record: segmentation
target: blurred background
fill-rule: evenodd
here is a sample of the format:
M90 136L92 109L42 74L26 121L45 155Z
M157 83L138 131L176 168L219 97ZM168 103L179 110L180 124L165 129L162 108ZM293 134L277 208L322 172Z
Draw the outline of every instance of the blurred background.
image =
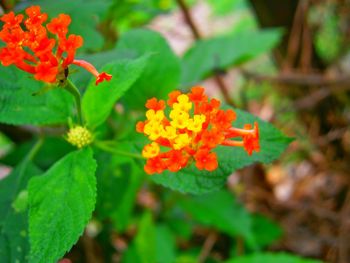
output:
M269 166L257 164L232 174L223 190L201 196L184 195L156 185L144 174L139 163L118 156L108 157L102 153L95 157L108 164L98 170L98 199L96 211L83 237L67 256L73 262L151 262L167 263L222 262L238 263L243 262L350 262L350 194L349 190L350 162L350 18L350 1L344 0L126 0L29 1L1 0L2 13L11 10L20 11L31 4L38 4L51 16L63 12L72 15L72 31L84 37L84 47L79 55L99 65L127 55L114 51L116 45L132 51L137 42L144 47L137 49L156 52L160 56L150 70L152 88L147 95L167 84L167 88L187 90L194 84L203 85L211 97L218 97L232 106L246 110L273 124L294 140L280 159ZM17 127L0 124L0 178L5 177L24 155L38 131L30 126ZM110 133L112 129L120 137L133 130L129 123L132 118L131 110L143 110L143 96L140 103L135 95L137 107L127 100L116 106L114 116L103 132ZM51 136L45 143L36 160L43 170L72 148L59 136ZM88 83L88 75L78 72L72 77L80 83ZM145 29L157 32L153 34Z

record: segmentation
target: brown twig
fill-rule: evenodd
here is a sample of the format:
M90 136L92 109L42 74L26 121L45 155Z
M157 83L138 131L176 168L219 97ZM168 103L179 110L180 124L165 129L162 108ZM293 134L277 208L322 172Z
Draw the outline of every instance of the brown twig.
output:
M287 72L291 70L296 60L297 55L300 44L301 33L302 29L303 11L303 1L299 1L296 12L295 13L293 22L290 35L289 37L287 51L287 55L283 65L283 71Z
M348 237L349 229L349 222L350 202L350 189L348 189L344 203L340 213L340 217L339 238L338 246L339 252L339 263L348 263L349 261L349 247L350 249L349 242L349 235Z
M217 240L218 237L216 232L212 231L213 232L210 232L205 241L201 251L198 258L198 262L200 263L205 262Z
M195 24L193 20L189 9L186 4L184 0L176 0L176 1L182 12L184 16L186 22L190 28L192 33L195 40L199 40L202 38L197 26ZM229 94L228 90L229 90L225 83L223 78L222 77L219 73L214 72L214 79L224 98L227 104L228 104L234 107L235 105Z
M350 85L350 75L343 75L335 77L326 77L321 74L312 74L288 73L281 73L280 75L274 76L265 75L261 75L241 69L241 73L247 78L259 82L267 81L274 84L284 84L288 85L307 86L331 86Z
M183 14L187 24L188 24L190 28L192 33L195 40L197 40L201 39L201 36L198 29L195 24L193 20L189 10L184 0L176 0Z

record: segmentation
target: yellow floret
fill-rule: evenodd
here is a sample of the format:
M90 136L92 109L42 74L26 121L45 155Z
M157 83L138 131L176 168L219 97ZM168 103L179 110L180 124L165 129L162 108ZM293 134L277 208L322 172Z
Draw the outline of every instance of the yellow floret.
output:
M177 97L178 103L174 103L173 105L173 109L179 111L183 111L187 112L192 108L192 104L193 103L189 102L189 97L187 95L183 94Z
M146 111L146 116L149 121L161 122L164 118L164 111L162 110L154 111L153 109Z
M187 135L189 134L181 134L177 136L174 141L173 147L176 151L177 150L181 149L187 146L191 143L191 138Z
M164 130L161 135L162 137L167 139L170 140L174 139L177 135L176 128L172 126L166 126Z
M188 125L187 129L196 132L200 132L202 130L202 126L206 119L205 115L201 114L202 115L194 115L193 119L190 119Z
M90 131L84 127L80 126L76 126L76 127L70 129L67 134L67 141L71 144L79 148L79 149L90 144L93 140L93 137Z
M145 158L151 158L155 157L159 154L160 150L160 149L159 145L155 142L150 143L152 144L145 145L142 152L142 156Z
M155 121L151 121L147 123L144 128L144 133L149 136L150 141L151 140L155 140L159 138L163 132L164 130L164 126L160 123Z

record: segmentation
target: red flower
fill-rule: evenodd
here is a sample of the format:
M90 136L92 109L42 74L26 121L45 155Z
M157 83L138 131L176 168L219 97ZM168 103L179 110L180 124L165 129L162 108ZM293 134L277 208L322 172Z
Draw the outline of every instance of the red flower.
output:
M25 10L27 17L23 22L24 15L16 15L12 12L3 15L0 19L4 24L0 33L0 38L7 46L0 48L0 60L3 66L8 66L13 64L20 69L29 73L34 74L35 79L50 83L58 82L57 76L64 76L68 66L72 64L80 65L92 73L96 78L96 85L105 80L109 81L112 76L104 72L100 73L90 64L85 61L77 61L76 64L74 59L77 49L83 45L83 37L71 34L67 38L68 27L71 22L70 15L62 14L55 18L45 25L43 24L49 16L45 13L41 13L40 6L32 6ZM48 32L53 34L56 38L50 38Z
M196 162L196 166L199 170L203 170L204 169L209 171L213 171L214 170L218 167L218 163L216 153L211 152L207 149L203 148L205 149L202 149L198 150L194 157Z
M165 108L165 102L163 100L159 100L158 102L157 98L154 98L147 100L145 107L148 109L152 109L156 111L160 110L164 110Z
M211 151L219 145L244 148L249 155L254 151L259 151L259 135L257 122L254 125L254 130L250 124L245 125L243 129L232 127L232 122L236 120L236 113L232 110L220 110L220 101L212 98L209 102L207 97L204 93L204 89L200 87L194 87L189 94L183 94L178 91L174 91L169 94L169 99L167 103L170 107L169 118L165 115L165 103L154 98L147 101L146 106L148 110L146 114L147 118L144 122L138 122L136 126L137 131L146 135L149 139L155 143L157 155L156 157L147 154L150 146L146 145L142 155L148 160L145 166L145 171L150 174L163 172L165 169L174 172L184 168L193 161L198 169L212 171L218 167L217 155ZM171 149L165 152L161 152L159 146ZM242 140L230 140L237 137Z

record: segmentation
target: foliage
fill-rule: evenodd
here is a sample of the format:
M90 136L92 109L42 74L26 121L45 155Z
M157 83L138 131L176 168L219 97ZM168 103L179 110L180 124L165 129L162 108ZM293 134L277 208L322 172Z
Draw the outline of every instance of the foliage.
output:
M84 245L87 238L99 243L105 262L109 262L117 253L121 262L170 262L199 262L203 235L198 243L198 234L203 228L229 240L224 255L227 260L230 249L234 250L240 239L247 250L248 256L234 258L227 262L313 262L285 254L261 252L281 237L283 231L274 221L246 209L236 193L225 186L230 175L245 167L258 163L269 164L281 157L291 140L275 126L245 111L224 106L238 114L234 126L243 129L246 124L259 123L261 151L250 156L242 148L219 146L215 151L218 157L219 169L210 172L196 169L194 164L177 172L164 172L150 177L144 171L145 160L141 156L143 140L135 131L136 123L145 112L145 102L152 97L166 100L169 93L177 89L188 90L216 73L255 60L261 55L267 55L278 43L282 35L279 29L249 31L245 30L223 36L212 36L196 42L180 58L161 33L138 27L153 18L177 8L171 1L158 0L140 1L97 0L81 1L54 1L32 0L18 3L15 10L23 11L28 6L39 5L50 18L66 12L73 19L68 32L84 37L84 45L75 56L79 59L91 62L93 76L73 66L62 69L63 81L49 84L36 81L30 74L12 66L0 66L0 124L11 138L0 150L2 164L12 167L12 172L0 181L0 262L57 262ZM78 127L92 135L84 145L76 144L79 150L69 144L67 138L69 131ZM217 13L224 14L226 8L248 7L243 1L210 1ZM105 72L111 74L113 78L96 86L96 81ZM23 138L19 139L14 135L18 132ZM208 262L218 262L209 256ZM2 153L2 148L12 146ZM84 242L77 242L82 235Z

